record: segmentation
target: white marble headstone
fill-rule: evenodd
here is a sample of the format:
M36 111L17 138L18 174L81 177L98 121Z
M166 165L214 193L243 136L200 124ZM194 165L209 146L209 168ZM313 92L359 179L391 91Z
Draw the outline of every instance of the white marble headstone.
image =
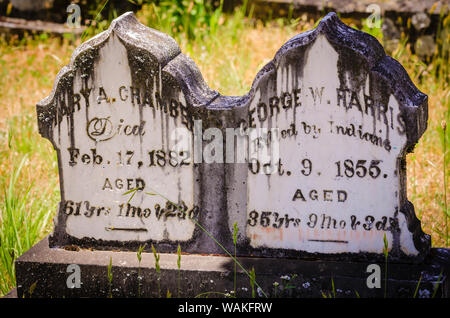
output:
M238 224L238 253L245 255L294 257L375 257L382 254L386 237L392 259L420 259L429 251L431 239L422 231L412 205L406 198L406 153L412 149L426 128L427 112L427 96L417 90L400 64L385 54L381 45L372 36L345 26L333 13L324 18L314 30L296 36L280 48L274 59L258 73L249 93L241 97L222 96L208 87L194 63L182 53L173 38L141 25L130 12L113 21L109 29L83 44L75 51L70 64L59 73L52 94L37 105L40 133L51 141L57 152L61 183L61 200L55 231L50 241L55 247L71 244L101 248L119 248L132 249L144 243L156 243L169 252L180 242L186 252L224 253L195 222L197 222L227 248L232 248L233 224Z

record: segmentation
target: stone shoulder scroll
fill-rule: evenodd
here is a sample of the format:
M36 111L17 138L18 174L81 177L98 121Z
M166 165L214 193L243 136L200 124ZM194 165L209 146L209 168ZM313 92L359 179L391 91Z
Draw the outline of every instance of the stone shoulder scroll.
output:
M182 53L176 42L167 35L141 25L131 12L113 21L109 29L76 48L69 65L60 70L51 94L37 105L39 133L52 142L58 156L61 196L54 232L50 238L51 247L74 245L93 248L136 250L141 245L157 244L160 251L173 252L179 244L186 253L225 253L208 235L213 236L229 250L233 247L233 225L238 225L237 250L239 255L278 257L316 257L363 259L382 257L385 236L391 260L422 260L430 248L430 237L423 233L413 207L406 197L406 152L411 151L427 127L427 96L417 90L400 64L386 55L375 38L344 25L334 13L327 15L314 30L300 34L283 45L272 60L257 74L249 94L242 96L223 96L208 87L194 62ZM194 223L192 219L201 224L208 234ZM255 150L265 148L265 155Z

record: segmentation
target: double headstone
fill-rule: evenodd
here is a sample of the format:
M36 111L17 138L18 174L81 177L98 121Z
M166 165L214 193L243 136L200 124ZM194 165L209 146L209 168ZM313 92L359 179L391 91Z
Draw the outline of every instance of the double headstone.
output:
M73 55L71 63L60 72L51 95L37 106L40 133L51 141L57 153L60 172L61 198L55 231L50 241L52 246L75 245L100 248L135 249L143 243L155 243L165 251L172 251L180 242L184 251L199 253L224 253L206 234L206 230L228 248L233 242L234 223L238 226L237 252L246 255L285 256L382 254L385 235L393 257L423 257L431 246L429 237L423 234L411 204L406 197L405 154L412 149L426 128L427 114L427 96L417 90L400 64L385 54L383 49L373 37L345 26L334 14L324 18L316 29L291 39L257 75L249 93L242 97L222 96L207 86L193 61L183 54L175 41L166 35L141 25L132 14L126 14L113 22L109 30L82 44Z
M430 237L424 233L406 194L406 154L411 151L425 130L427 123L427 96L416 88L401 65L386 54L375 38L345 25L333 14L326 15L314 30L296 36L283 45L272 60L259 71L248 94L241 97L223 96L208 87L194 62L183 53L171 37L141 25L131 12L113 21L109 29L76 48L69 65L60 70L52 94L37 105L39 133L52 142L58 158L61 198L54 231L49 240L51 247L77 246L98 249L135 251L144 243L148 249L153 244L162 252L175 252L179 243L183 252L202 254L225 254L225 249L234 251L234 237L238 255L255 257L312 258L340 260L381 260L387 247L390 260L421 262L430 251Z

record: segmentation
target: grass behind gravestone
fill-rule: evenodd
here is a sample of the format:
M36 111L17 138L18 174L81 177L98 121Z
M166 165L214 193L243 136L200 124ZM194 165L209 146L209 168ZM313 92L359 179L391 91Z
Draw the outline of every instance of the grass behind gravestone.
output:
M35 104L50 93L56 75L61 68L68 63L73 50L80 44L79 40L73 42L45 36L29 36L13 44L0 40L0 244L0 296L7 293L15 284L13 260L49 233L53 226L52 220L59 200L59 185L56 155L50 143L38 135ZM409 45L401 46L392 54L406 69L417 87L429 96L429 117L428 128L416 147L415 152L407 156L408 166L408 196L415 206L425 232L431 234L433 246L446 246L448 237L445 221L447 199L443 195L449 174L447 154L445 164L443 151L445 143L448 151L450 138L450 129L443 130L441 124L443 120L448 122L450 114L449 64L447 41L442 41L432 63L425 63L412 54ZM199 32L202 36L193 40L188 38L181 32L172 34L180 44L182 51L195 61L209 86L225 95L241 95L247 93L258 70L271 60L280 46L297 33L312 29L316 21L311 21L304 17L297 19L293 25L280 20L265 24L245 19L241 10L230 16L221 15L216 18L213 32ZM145 6L137 16L143 24L148 24L149 8ZM443 30L450 30L448 17ZM447 168L444 177L444 164Z

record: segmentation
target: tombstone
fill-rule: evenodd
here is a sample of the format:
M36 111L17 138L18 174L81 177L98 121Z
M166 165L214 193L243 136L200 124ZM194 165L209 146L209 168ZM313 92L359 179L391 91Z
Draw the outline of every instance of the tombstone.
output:
M177 286L173 278L177 246L190 255L183 255L184 296L194 296L203 290L232 289L233 262L228 253L235 250L245 268L254 267L263 289L272 290L272 284L286 274L298 276L301 281L289 296L318 296L331 277L347 287L343 295L357 286L361 295L380 295L380 291L365 286L368 264L388 262L392 264L390 293L397 296L415 289L422 272L429 274L422 284L428 292L439 282L442 296L448 295L449 252L445 249L431 249L431 238L424 233L406 194L406 154L412 150L427 126L427 96L416 88L401 65L386 54L375 38L346 26L332 13L326 16L314 30L300 34L283 45L273 58L257 75L249 93L241 97L223 96L208 87L194 62L182 53L173 38L141 25L131 12L113 21L109 29L84 43L76 49L69 64L58 75L51 95L37 105L39 132L52 143L58 157L61 197L53 233L16 261L19 295L27 295L27 289L36 279L45 283L34 290L37 296L62 295L71 296L106 295L108 283L105 275L109 257L115 260L114 267L124 282L115 290L118 296L136 296L137 267L136 252L141 245L148 252L153 244L162 255L162 281L173 290ZM65 267L75 262L90 276L81 289L67 290ZM142 267L147 296L155 296L156 275L150 259ZM238 275L248 282L247 274L239 269ZM58 268L58 275L49 272L49 268Z

